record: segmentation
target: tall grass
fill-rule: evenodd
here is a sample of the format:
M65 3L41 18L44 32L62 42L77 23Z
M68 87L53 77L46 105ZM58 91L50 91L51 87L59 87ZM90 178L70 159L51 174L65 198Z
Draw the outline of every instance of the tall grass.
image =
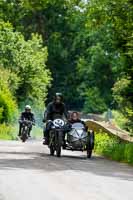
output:
M106 134L108 133L104 133L100 132L102 133L97 133L95 137L95 152L99 154L103 155L113 160L124 162L128 163L133 164L133 143L128 142L128 143L125 142L121 140L115 136Z
M121 113L115 110L112 111L113 118L113 122L117 124L121 129L125 129L125 125L128 121L126 117Z
M0 139L5 140L16 140L17 138L19 126L18 124L14 125L8 125L4 123L2 124L0 124ZM31 134L32 138L34 139L38 139L43 138L43 131L41 127L37 126L33 126L33 128Z

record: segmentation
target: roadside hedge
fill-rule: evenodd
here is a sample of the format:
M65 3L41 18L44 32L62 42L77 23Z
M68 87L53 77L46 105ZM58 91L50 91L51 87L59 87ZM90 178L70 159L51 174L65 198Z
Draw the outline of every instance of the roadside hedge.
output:
M117 161L125 162L131 164L133 164L133 143L127 142L124 141L120 139L116 136L107 134L108 133L98 132L100 133L96 133L95 138L95 152L111 159Z
M0 139L5 140L14 140L16 137L16 127L15 127L12 125L8 125L4 123L2 124L0 124Z
M12 122L17 114L17 107L16 103L13 98L10 92L8 91L9 92L5 91L0 91L0 123L7 122Z

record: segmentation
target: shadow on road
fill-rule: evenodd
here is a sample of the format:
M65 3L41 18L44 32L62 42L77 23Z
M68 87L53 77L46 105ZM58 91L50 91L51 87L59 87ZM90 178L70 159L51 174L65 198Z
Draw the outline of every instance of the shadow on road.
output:
M65 171L68 170L77 171L81 172L92 173L99 176L106 176L118 179L133 181L133 168L129 166L115 162L104 159L96 156L89 160L85 158L85 156L79 157L81 156L75 156L69 155L71 156L64 155L60 158L55 157L51 157L50 155L44 153L26 152L0 152L0 170L18 170L22 169L29 170L39 170L43 172Z

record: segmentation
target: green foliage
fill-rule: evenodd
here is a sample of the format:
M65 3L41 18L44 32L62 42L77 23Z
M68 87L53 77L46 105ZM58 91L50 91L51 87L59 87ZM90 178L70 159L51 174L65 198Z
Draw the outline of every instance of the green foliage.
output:
M53 81L52 87L49 93L50 98L56 91L62 91L66 97L66 101L69 101L71 105L78 105L79 101L79 97L71 98L74 96L77 83L75 64L75 60L76 52L71 52L74 36L74 32L77 31L77 25L73 24L73 20L75 20L83 6L82 0L76 0L66 1L68 0L62 1L63 0L55 1L51 0L45 1L39 1L33 0L32 2L28 0L27 1L23 0L19 2L15 0L12 2L8 1L1 3L2 12L1 13L1 17L6 21L8 20L15 26L16 30L21 31L24 35L26 39L29 39L32 33L38 33L42 35L44 45L47 45L49 54L47 64L49 68L52 71ZM81 24L77 19L76 23ZM66 89L69 84L68 90Z
M47 48L43 46L41 37L37 34L32 34L31 38L27 41L25 40L23 35L19 32L15 31L10 23L6 23L0 20L0 80L0 123L7 122L12 122L16 114L17 117L17 108L16 101L20 105L27 103L35 104L39 108L43 106L47 93L47 88L50 84L51 79L49 70L46 67L45 63L47 60Z
M133 69L132 65L133 59L133 34L132 36L133 24L131 23L133 16L133 4L128 0L113 1L105 0L90 0L86 6L86 10L85 14L87 17L85 21L85 33L83 36L85 40L89 41L88 46L85 47L83 51L81 51L81 55L79 58L78 67L79 73L81 78L80 91L85 92L84 99L89 93L85 91L89 88L96 87L99 91L101 100L104 99L105 105L112 108L112 102L115 102L114 108L119 110L127 118L127 122L125 126L128 131L133 132L133 121L132 123L133 115L133 84L132 79ZM99 106L99 111L101 110L101 106ZM85 103L85 107L88 105ZM95 96L94 101L95 103Z
M0 124L0 139L7 140L11 140L15 139L14 130L15 130L14 127L10 126L12 125L8 125L4 123L2 124Z
M79 90L84 96L85 99L87 95L88 97L89 90L94 90L92 96L90 94L92 101L96 101L95 97L97 96L99 100L96 111L97 111L98 108L99 110L98 112L103 112L106 108L111 102L112 99L111 94L111 89L110 89L113 85L113 80L112 71L109 59L107 54L106 56L106 50L104 49L103 48L99 42L96 46L89 47L87 51L88 51L86 58L84 57L79 58L78 67L78 69L81 80L85 80L80 84ZM91 110L95 110L94 105L90 104ZM86 102L85 105L86 107ZM100 104L101 102L101 106Z
M8 88L12 94L13 95L15 95L15 93L17 89L19 84L19 80L20 80L18 76L12 71L10 70L12 69L5 69L5 68L0 66L0 88L2 89L6 88L4 89Z
M87 90L86 88L85 99L84 108L84 112L89 113L100 113L105 111L106 109L107 111L107 107L105 103L104 99L101 98L99 92L98 88L90 88Z
M13 122L13 120L14 120L17 113L17 106L13 96L10 90L10 81L13 74L10 73L6 70L2 68L0 68L0 123L7 122ZM14 89L14 86L13 87Z
M0 62L3 67L10 69L15 73L16 73L19 78L19 83L18 87L16 91L16 95L19 102L24 102L28 101L33 103L37 101L38 103L43 101L45 99L47 92L47 86L49 85L50 81L50 75L49 70L46 69L45 63L47 59L47 51L46 47L43 47L41 37L38 35L33 34L31 39L27 40L26 42L22 34L18 32L14 32L12 26L8 23L1 22L0 25L0 32L1 48L0 46L1 52L1 57Z
M49 91L49 100L56 91L63 92L70 109L83 109L87 112L102 112L111 107L119 110L127 119L126 129L132 132L133 100L132 90L133 86L132 79L133 69L132 65L133 61L133 25L132 21L133 17L133 5L131 0L91 0L87 1L79 0L57 0L32 0L15 0L11 1L0 1L1 10L0 15L1 20L11 23L0 22L0 64L14 72L18 79L16 83L15 89L9 88L14 91L18 101L22 105L25 101L33 103L40 102L47 97L47 87L50 83L50 74L45 65L46 61L48 68L52 73L53 80L52 87ZM47 61L47 49L49 54ZM14 30L10 24L13 24Z
M95 152L100 154L117 161L127 162L128 163L133 164L133 143L127 143L123 141L121 141L115 136L100 132L101 133L97 133L95 137Z
M127 144L125 148L125 153L124 151L125 155L126 159L127 159L128 163L133 163L133 156L130 155L133 155L133 144Z
M16 106L17 107L15 102L9 91L8 91L2 90L4 91L0 91L0 123L5 122L10 122L14 120L15 115L17 111L17 110Z
M121 112L114 110L112 112L113 118L113 122L117 125L122 129L125 129L125 126L128 121L129 120L125 117L127 116L124 116Z
M133 95L132 97L133 91L133 80L132 82L131 78L127 77L124 77L122 78L115 83L113 90L114 98L116 101L118 105L119 110L120 110L127 119L126 123L125 124L125 128L131 133L133 133L133 120L132 122L133 116Z

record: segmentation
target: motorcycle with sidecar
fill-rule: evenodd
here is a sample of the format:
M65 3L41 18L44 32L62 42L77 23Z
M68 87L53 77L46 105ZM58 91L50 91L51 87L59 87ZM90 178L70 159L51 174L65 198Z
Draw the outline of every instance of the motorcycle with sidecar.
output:
M49 143L50 155L54 155L56 151L57 158L61 156L61 151L63 146L64 148L64 140L66 145L65 148L66 150L77 151L86 151L87 153L87 158L91 158L92 154L92 151L94 147L94 133L92 130L86 131L84 125L81 123L75 123L71 125L71 128L68 128L68 124L61 118L57 118L50 122L52 123L50 132L49 137Z

